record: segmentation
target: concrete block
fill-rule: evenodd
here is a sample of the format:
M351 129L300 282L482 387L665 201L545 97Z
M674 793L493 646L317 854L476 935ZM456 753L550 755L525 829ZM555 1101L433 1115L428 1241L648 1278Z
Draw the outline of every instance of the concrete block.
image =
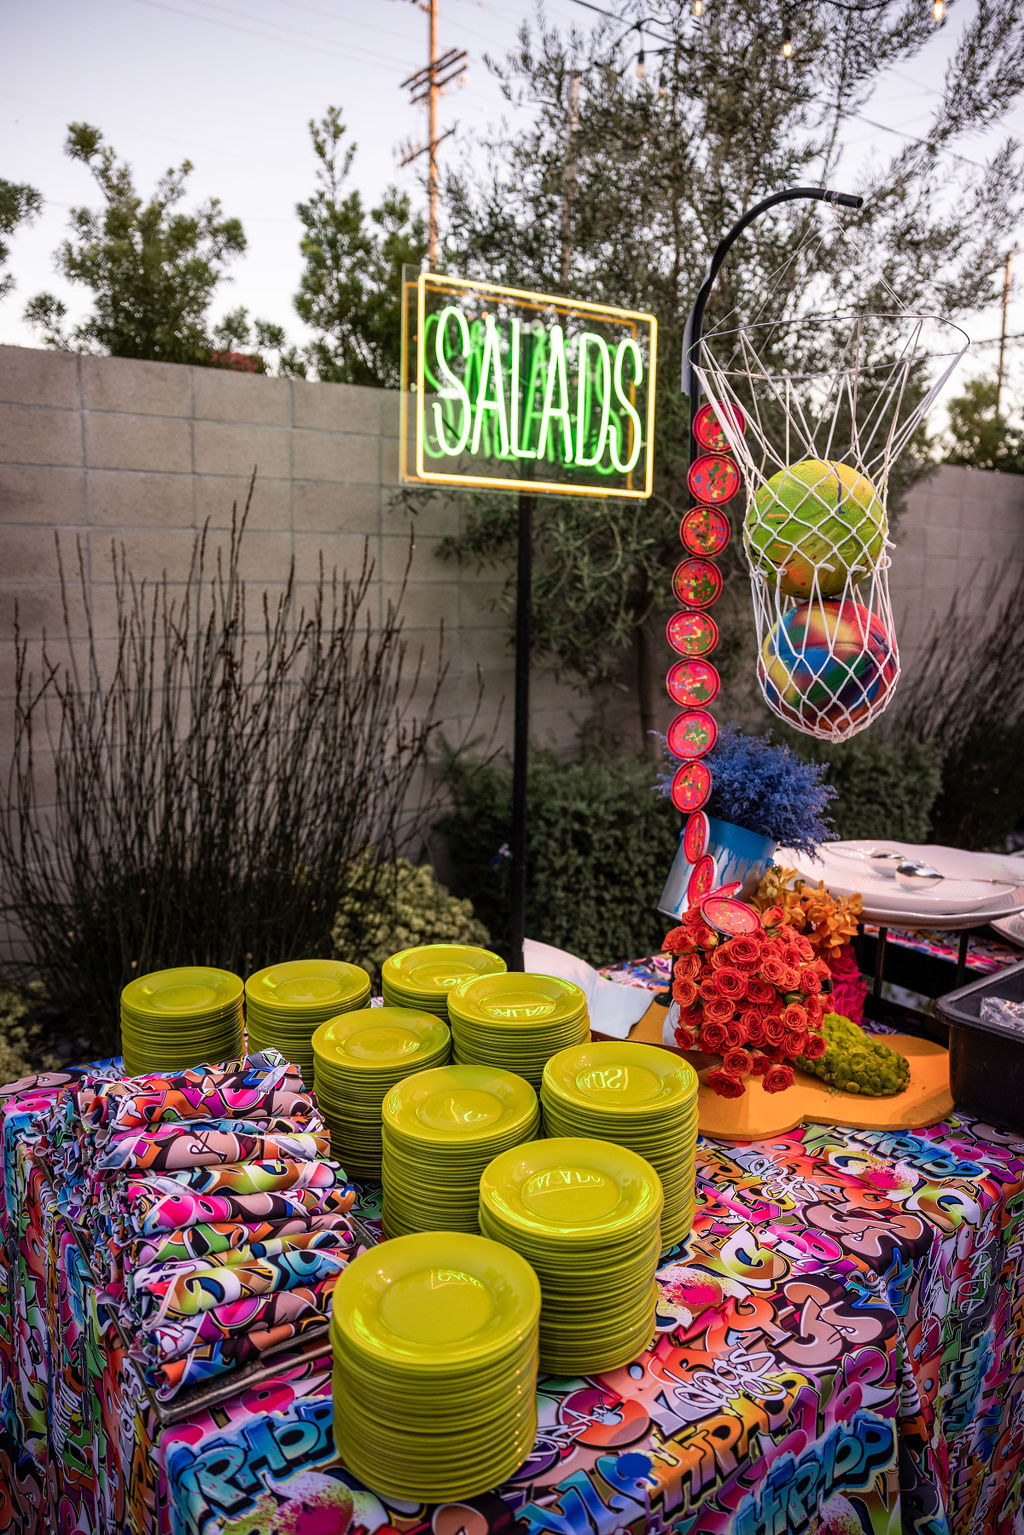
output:
M380 438L371 436L296 430L293 434L293 472L296 480L331 481L341 485L378 485L380 472Z
M396 486L400 484L400 459L398 438L387 438L381 439L380 470L380 483L384 486Z
M907 555L924 555L926 546L926 526L923 521L911 520L909 514L903 518L895 532L896 553L893 561L904 559Z
M963 511L964 503L962 497L933 493L926 498L919 519L930 528L957 528L963 519Z
M412 584L407 587L400 603L399 615L403 621L403 628L413 629L435 627L443 618L446 630L451 631L458 626L459 587L455 582L428 585ZM401 592L400 584L382 583L382 603L398 602Z
M409 566L409 580L416 583L449 582L458 574L458 562L439 559L438 554L440 539L425 536L415 531L411 562ZM384 581L399 581L403 579L410 550L409 532L397 531L385 535L381 540L381 570Z
M89 469L86 473L88 520L92 526L109 528L148 527L191 527L193 522L193 477L189 475Z
M86 410L123 413L133 415L160 415L187 417L190 413L189 368L179 365L113 357L83 357L81 361L83 405Z
M249 492L249 478L245 476L211 476L198 475L192 480L195 487L195 519L198 527L208 520L213 528L230 528L232 519L232 506L236 504L240 515ZM289 480L257 476L246 526L249 530L288 531L291 526L291 484Z
M28 405L43 405L67 409L77 409L80 403L79 386L79 359L76 355L52 350L0 345L0 400Z
M261 425L291 426L291 380L240 373L225 369L196 367L191 370L193 397L192 413L195 419Z
M188 473L192 466L190 425L187 420L143 415L137 416L108 413L85 413L86 464L91 468L145 470L167 473Z
M293 383L294 427L349 434L378 436L381 431L381 403L386 396L382 390L344 384L316 383L297 380Z
M45 523L60 525L81 525L85 523L85 477L83 469L42 466L13 465L0 463L0 517L4 522Z
M420 494L414 491L412 504L416 511L411 514L404 501L399 499L401 492L396 489L382 491L383 510L382 525L385 532L391 531L393 527L411 516L415 526L424 533L437 537L458 535L460 528L460 519L463 507L457 497L446 497L441 493L424 492Z
M195 532L190 529L164 529L157 535L150 529L127 529L119 531L116 539L118 546L123 544L126 554L128 571L138 580L157 581L165 574L170 582L183 582L187 577L195 544Z
M23 638L37 641L45 632L48 637L66 633L60 585L56 579L56 556L51 580L26 583L0 584L0 637L8 641L14 637L16 612L19 631ZM76 556L73 548L65 548L65 567L69 581L67 597L69 630L73 636L83 635L86 631L84 603L77 582Z
M509 623L509 616L501 606L506 587L503 581L467 577L462 581L461 592L460 619L463 625L488 627Z
M957 526L943 526L929 525L926 530L925 549L928 563L937 558L942 559L957 558L960 552L961 540L961 529Z
M276 427L240 425L198 421L194 424L195 440L195 472L199 474L249 476L255 466L258 476L282 479L291 474L289 430Z
M296 480L293 485L293 509L294 525L297 531L378 533L381 521L379 488L375 484L359 485L341 485L328 481Z
M8 525L3 529L0 574L5 582L22 582L51 581L57 576L54 529L48 526L36 527L21 525Z
M400 407L401 403L399 391L389 390L381 393L381 404L380 427L382 435L398 437L400 430L401 418Z
M908 553L898 550L889 577L890 590L894 597L897 592L916 594L924 582L927 563L926 559L922 554Z
M255 614L260 604L260 594L265 584L277 585L286 581L291 567L293 550L291 532L247 531L240 548L239 571L250 587L249 596ZM219 543L226 548L226 538L220 534Z
M354 581L361 577L368 540L357 534L337 534L297 533L294 537L294 546L297 580L304 582L315 582L318 578L320 555L328 581L336 567L339 577L345 576ZM373 538L369 545L368 558L375 566L373 579L380 580L380 571L375 559L377 539Z
M0 404L0 461L7 463L42 464L61 466L81 465L82 461L81 421L77 412L30 405Z

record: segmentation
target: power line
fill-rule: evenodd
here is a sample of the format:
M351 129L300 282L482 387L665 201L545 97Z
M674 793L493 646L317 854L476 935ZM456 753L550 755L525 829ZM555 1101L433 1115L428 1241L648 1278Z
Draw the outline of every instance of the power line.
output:
M323 42L315 44L297 41L276 33L257 31L253 28L221 20L213 16L205 16L169 3L165 0L133 0L134 3L163 10L204 24L217 26L223 29L248 35L305 51L346 60L352 58L357 51L363 55L357 62L365 62L371 67L388 67L392 73L400 62L368 51L349 48L342 51ZM196 4L203 0L195 0Z

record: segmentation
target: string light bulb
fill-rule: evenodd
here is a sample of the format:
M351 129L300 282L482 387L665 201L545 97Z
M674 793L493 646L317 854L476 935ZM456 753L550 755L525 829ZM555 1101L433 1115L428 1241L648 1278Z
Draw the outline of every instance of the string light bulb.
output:
M788 60L792 57L794 50L792 39L788 29L782 44L781 54L783 59Z
M698 20L704 15L704 0L692 0L692 15Z
M946 6L945 5L945 0L933 0L932 10L934 20L939 23L944 19Z
M647 69L646 68L645 54L643 48L638 52L636 71L638 79L643 80L646 78Z

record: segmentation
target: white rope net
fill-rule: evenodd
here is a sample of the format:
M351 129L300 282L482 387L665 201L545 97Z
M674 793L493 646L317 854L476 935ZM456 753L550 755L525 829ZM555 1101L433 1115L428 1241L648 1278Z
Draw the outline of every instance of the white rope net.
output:
M896 312L802 318L713 331L702 339L695 367L743 475L747 499L742 539L750 573L758 649L757 676L766 702L776 715L807 734L834 741L847 739L875 720L889 704L901 670L888 586L891 551L887 511L891 470L969 343L966 334L950 322L923 315ZM772 357L800 358L807 371L783 371Z

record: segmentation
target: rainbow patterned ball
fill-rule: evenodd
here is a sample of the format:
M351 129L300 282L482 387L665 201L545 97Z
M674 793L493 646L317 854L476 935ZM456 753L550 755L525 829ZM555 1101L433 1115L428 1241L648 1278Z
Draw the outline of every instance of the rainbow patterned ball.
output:
M831 732L856 726L891 693L900 669L895 641L882 621L861 604L849 599L804 603L782 616L765 638L757 670L766 701L779 715L806 730Z

